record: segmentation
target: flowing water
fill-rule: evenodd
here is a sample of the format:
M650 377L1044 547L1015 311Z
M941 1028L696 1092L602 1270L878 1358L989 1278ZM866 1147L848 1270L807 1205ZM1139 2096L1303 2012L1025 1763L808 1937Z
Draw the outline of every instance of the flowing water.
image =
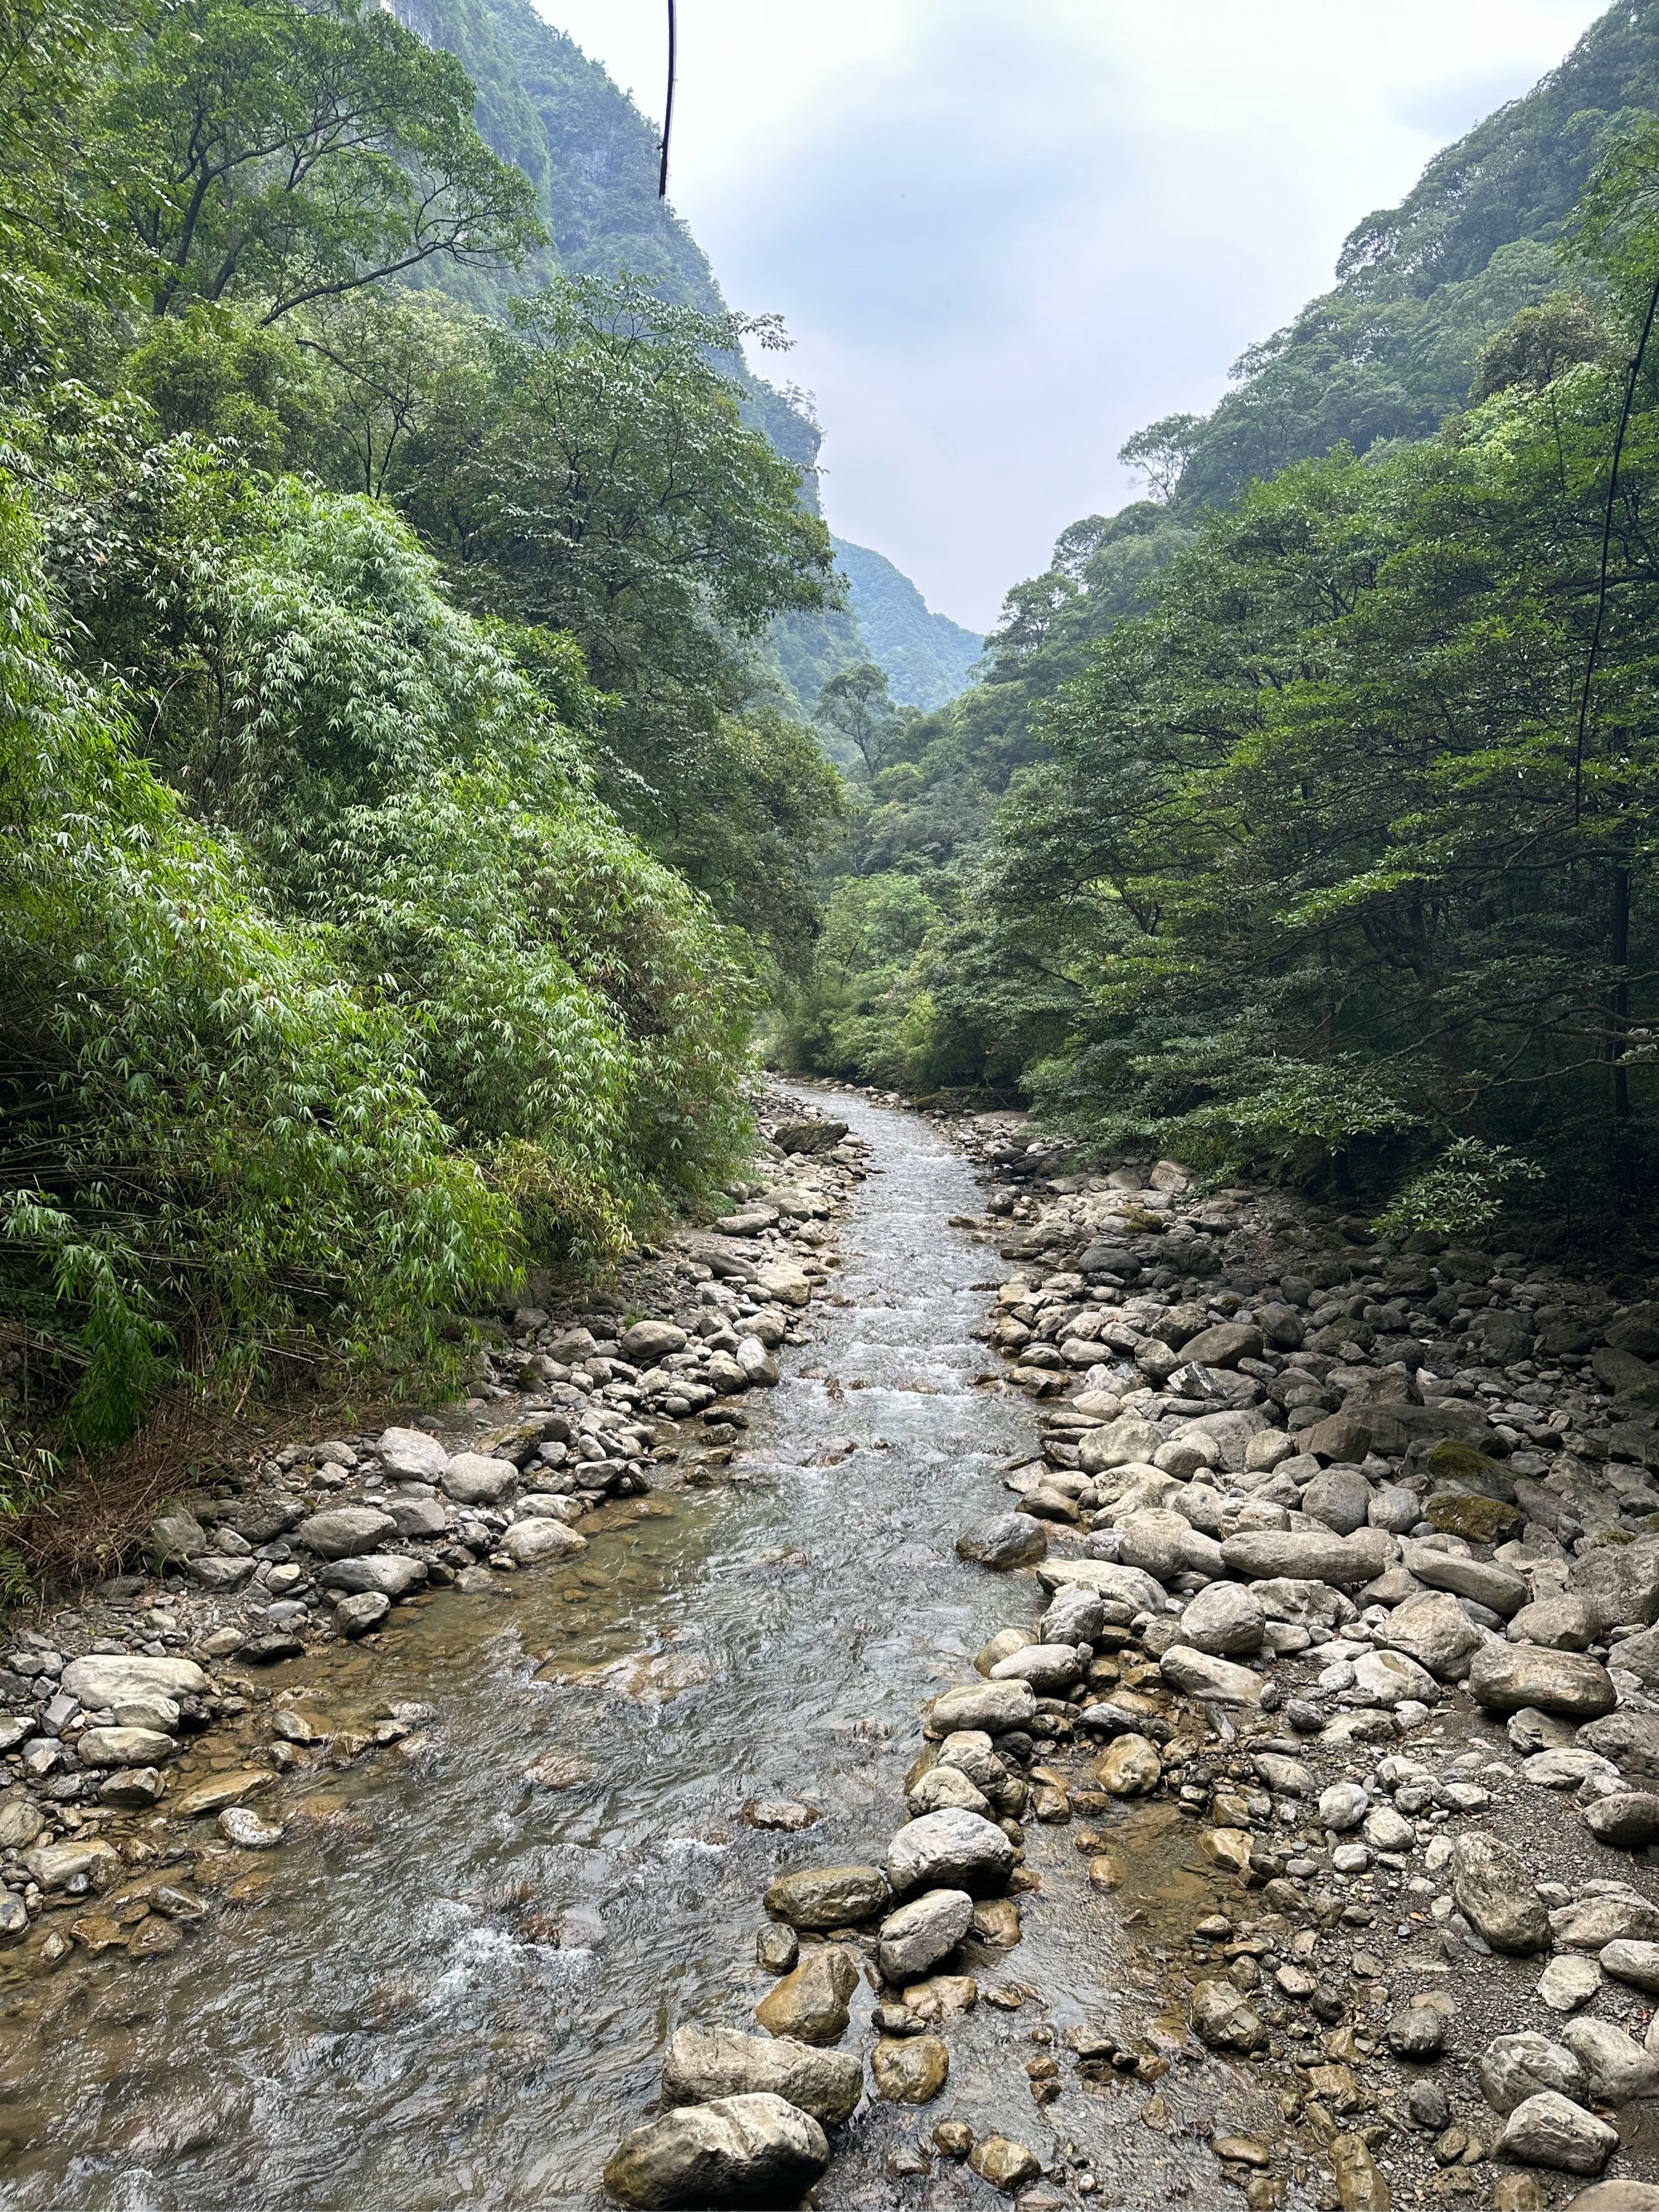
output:
M261 1863L261 1881L161 1961L75 1960L10 2012L0 2054L0 2206L36 2212L536 2212L600 2204L600 2168L622 2133L652 2114L665 2039L683 2021L743 2025L768 1984L753 1961L763 1888L781 1866L878 1858L902 1814L902 1772L921 1743L918 1710L1000 1626L1030 1624L1042 1602L1030 1577L994 1577L955 1559L954 1535L1000 1501L997 1469L1035 1435L1026 1405L976 1387L988 1257L948 1220L975 1203L970 1171L942 1137L914 1117L838 1097L877 1165L847 1223L835 1294L811 1310L811 1342L755 1414L745 1459L719 1489L678 1491L611 1508L577 1569L522 1577L510 1597L438 1595L405 1611L381 1652L333 1650L277 1671L331 1726L401 1699L433 1705L426 1750L290 1776L283 1786L290 1839ZM991 2191L956 2169L899 2180L887 2161L949 2113L1018 2136L1047 2158L1071 2142L1094 2157L1103 2203L1151 2204L1188 2195L1207 2160L1189 2131L1203 2077L1178 2066L1139 2126L1145 2084L1033 2106L1024 2069L1035 2041L1102 2012L1156 2012L1158 1909L1206 1910L1209 1895L1170 1815L1124 1815L1139 1878L1116 1899L1094 1898L1064 1828L1028 1832L1043 1893L1024 1900L1027 1940L981 1977L1030 1992L1018 2011L976 2010L951 2023L951 2082L925 2112L872 2106L850 2124L821 2195L827 2207L991 2201ZM757 1829L741 1817L746 1802L799 1800L821 1814L803 1834ZM571 1762L557 1789L526 1780L526 1768L549 1758ZM865 1990L847 2047L869 2042Z

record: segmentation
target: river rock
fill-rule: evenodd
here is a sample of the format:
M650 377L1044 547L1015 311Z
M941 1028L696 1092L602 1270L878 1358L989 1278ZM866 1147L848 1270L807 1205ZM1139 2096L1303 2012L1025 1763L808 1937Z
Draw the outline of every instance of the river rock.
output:
M906 1788L906 1807L913 1816L950 1808L964 1809L989 1818L994 1810L990 1802L963 1770L942 1762L927 1770Z
M749 1385L765 1388L774 1387L780 1382L781 1370L778 1364L758 1337L748 1334L739 1340L734 1357Z
M334 1625L337 1632L349 1640L356 1640L378 1630L389 1616L392 1601L383 1592L369 1590L344 1596L335 1608Z
M1422 1516L1422 1506L1415 1492L1401 1486L1380 1481L1374 1490L1367 1512L1368 1524L1400 1537L1407 1534Z
M1125 1565L1142 1570L1161 1583L1167 1583L1187 1571L1216 1574L1220 1571L1219 1549L1215 1541L1194 1528L1181 1513L1157 1509L1135 1511L1119 1518L1119 1557Z
M1302 1492L1301 1510L1340 1536L1346 1536L1367 1525L1372 1498L1371 1486L1356 1465L1334 1465L1309 1483ZM1305 1437L1298 1438L1304 1449L1317 1451L1322 1446ZM1320 1428L1329 1429L1334 1424L1325 1423Z
M1005 1571L1035 1564L1047 1557L1048 1540L1040 1520L1024 1513L1012 1512L990 1516L974 1524L957 1537L955 1548L961 1558L997 1571Z
M933 1700L924 1715L925 1733L934 1739L961 1731L981 1731L992 1735L1011 1730L1028 1729L1035 1717L1036 1696L1030 1684L1023 1681L989 1681L949 1689Z
M1650 1628L1620 1642L1617 1647L1617 1660L1620 1669L1632 1675L1649 1693L1659 1689L1659 1629Z
M1571 1562L1567 1573L1567 1591L1579 1597L1589 1608L1597 1636L1612 1627L1638 1621L1651 1626L1659 1618L1659 1536L1646 1534L1625 1546L1599 1546Z
M1125 1414L1098 1429L1085 1431L1079 1441L1079 1467L1085 1474L1093 1477L1133 1463L1151 1463L1153 1455L1165 1442L1160 1431L1136 1414Z
M88 1711L103 1711L153 1695L173 1698L204 1694L212 1686L201 1667L187 1660L121 1654L90 1656L72 1661L63 1671L59 1686Z
M76 1746L82 1765L95 1769L111 1769L158 1765L171 1758L176 1747L172 1736L148 1729L119 1727L85 1729Z
M108 1773L98 1789L99 1802L121 1808L145 1808L158 1803L163 1793L164 1784L161 1771L155 1765L122 1767Z
M1389 1647L1402 1650L1441 1681L1455 1680L1468 1674L1472 1655L1481 1648L1484 1637L1449 1593L1439 1593L1413 1599L1394 1608L1386 1623L1376 1632Z
M1278 1578L1310 1580L1342 1587L1370 1581L1389 1564L1394 1546L1384 1532L1365 1528L1346 1538L1318 1530L1248 1530L1224 1540L1220 1553L1226 1570L1252 1581Z
M1571 1592L1546 1597L1523 1606L1510 1618L1507 1631L1510 1640L1568 1652L1583 1652L1595 1638L1597 1628L1592 1610L1582 1596Z
M1454 1846L1450 1866L1451 1888L1458 1907L1479 1935L1494 1950L1517 1955L1550 1949L1552 1936L1547 1911L1524 1862L1512 1847L1492 1834L1477 1832L1462 1835Z
M962 1888L976 1896L1003 1887L1013 1869L1013 1844L1001 1828L982 1817L962 1810L949 1809L921 1816L900 1828L890 1841L884 1866L892 1889L900 1895L921 1887Z
M1112 1796L1121 1797L1145 1795L1157 1788L1161 1778L1162 1763L1157 1747L1139 1734L1129 1733L1118 1736L1097 1761L1093 1771L1098 1786Z
M190 1562L208 1550L208 1535L191 1514L181 1507L171 1509L157 1516L145 1535L143 1548L146 1558L159 1570L172 1563Z
M26 1852L22 1863L27 1875L45 1892L64 1889L84 1874L94 1891L103 1891L121 1875L124 1864L118 1852L108 1844L96 1838L38 1846Z
M1225 1370L1237 1367L1241 1358L1260 1359L1265 1347L1261 1331L1251 1324L1230 1322L1206 1327L1188 1340L1181 1348L1183 1363Z
M887 2101L918 2106L929 2102L942 2092L949 2075L949 2055L946 2045L939 2036L929 2033L902 2038L884 2037L878 2041L871 2055L871 2070L878 2094Z
M1376 1704L1390 1711L1407 1699L1429 1705L1437 1702L1441 1693L1437 1682L1418 1662L1400 1651L1387 1650L1364 1653L1353 1664L1356 1691L1364 1692Z
M1063 1587L1052 1601L1038 1627L1038 1641L1071 1644L1098 1643L1107 1622L1105 1602L1098 1591L1079 1586Z
M1082 1674L1084 1663L1073 1644L1030 1644L998 1660L990 1669L992 1681L1018 1680L1028 1682L1037 1695L1063 1694Z
M519 1471L514 1462L475 1452L464 1452L449 1461L439 1477L445 1492L460 1504L486 1505L501 1504L518 1485Z
M1574 2173L1598 2172L1619 2142L1616 2130L1562 2094L1547 2090L1526 2100L1511 2112L1499 2142L1499 2153L1518 2161Z
M675 1324L658 1319L647 1319L633 1324L620 1339L622 1357L641 1368L648 1368L667 1356L684 1351L688 1341L687 1333Z
M231 1806L219 1813L217 1823L221 1834L239 1849L258 1850L274 1848L283 1838L285 1831L280 1823L267 1822L256 1812L246 1807Z
M1557 2013L1571 2014L1592 2000L1605 1984L1598 1962L1593 1959L1561 1954L1549 1960L1534 1991L1542 2003Z
M512 1523L501 1538L501 1547L520 1567L556 1563L577 1557L587 1548L587 1540L562 1521L541 1516Z
M1203 2042L1213 2049L1252 2052L1266 2047L1268 2039L1267 2028L1233 1983L1220 1979L1200 1980L1193 1992L1190 2014L1193 2028Z
M1659 2212L1659 2185L1626 2179L1595 2184L1588 2190L1576 2193L1565 2208L1565 2212Z
M1562 2040L1582 2066L1589 2095L1596 2102L1615 2106L1659 2094L1659 2059L1648 2052L1615 2024L1601 2019L1573 2020L1563 2031Z
M1186 1694L1226 1706L1239 1707L1258 1705L1265 1685L1263 1678L1249 1668L1185 1644L1175 1644L1162 1654L1158 1668L1165 1681Z
M1598 1841L1611 1847L1636 1850L1659 1841L1659 1794L1618 1790L1586 1808L1584 1818Z
M924 1977L963 1940L974 1919L974 1901L964 1889L941 1888L926 1892L887 1917L879 1931L877 1955L881 1972L888 1981L899 1985Z
M1345 1781L1330 1785L1321 1793L1318 1802L1318 1815L1322 1826L1340 1834L1358 1827L1370 1809L1371 1801L1366 1790L1358 1783Z
M969 2169L1005 2194L1012 2195L1038 2178L1042 2169L1035 2154L1024 2144L995 2134L981 2138L968 2154Z
M765 1893L764 1907L772 1917L800 1929L823 1931L857 1924L875 1917L890 1900L887 1882L879 1867L856 1864L787 1871L775 1879Z
M441 1502L434 1497L394 1494L385 1499L385 1509L392 1520L398 1534L407 1539L424 1540L442 1536L449 1527L449 1517Z
M1251 1586L1217 1580L1194 1595L1181 1615L1180 1630L1182 1642L1198 1650L1224 1657L1259 1650L1263 1643L1267 1617L1259 1597Z
M1494 2111L1506 2115L1528 2098L1544 2090L1577 2098L1585 2094L1582 2066L1571 2051L1534 2030L1494 2038L1483 2052L1476 2067L1482 2093Z
M1407 1541L1402 1547L1402 1565L1430 1589L1449 1591L1458 1596L1468 1597L1507 1620L1526 1603L1529 1594L1523 1578L1497 1565L1441 1551L1430 1545Z
M1574 1950L1600 1952L1609 1943L1621 1939L1659 1942L1659 1906L1632 1892L1618 1891L1584 1899L1551 1913L1551 1927L1557 1944Z
M792 1261L777 1260L766 1262L756 1268L754 1277L763 1299L794 1308L804 1308L810 1303L812 1293L812 1281L800 1265Z
M850 2001L860 1979L854 1954L841 1945L823 1944L805 1949L795 1969L783 1976L755 2008L755 2016L772 2036L795 2039L817 2046L837 2043L848 2022Z
M45 1815L37 1805L20 1792L13 1792L0 1799L0 1850L8 1849L27 1850L35 1843L46 1824Z
M331 1563L318 1577L323 1588L337 1589L349 1595L374 1591L392 1601L405 1595L428 1581L428 1570L423 1562L398 1554L380 1554L345 1559Z
M1580 1721L1590 1721L1612 1711L1618 1698L1607 1668L1587 1655L1494 1642L1486 1645L1472 1658L1468 1676L1468 1689L1474 1701L1489 1711L1507 1715L1529 1706L1561 1714Z
M767 2094L781 2098L824 2126L838 2125L851 2116L863 2092L862 2068L855 2056L817 2049L795 2039L754 2037L726 2028L682 2027L671 2039L662 2075L662 2102L666 2108L707 2104L737 2095Z
M1051 1594L1073 1586L1092 1589L1109 1601L1119 1601L1129 1605L1133 1612L1162 1612L1166 1600L1163 1586L1143 1571L1126 1566L1114 1560L1085 1557L1063 1559L1049 1558L1037 1570L1037 1580Z
M1605 1944L1599 1955L1599 1963L1603 1972L1616 1979L1651 1993L1659 1993L1659 1942L1619 1939Z
M394 1426L387 1428L379 1438L375 1449L389 1473L400 1480L430 1481L441 1474L448 1462L449 1455L444 1445L435 1437L421 1430Z
M679 2108L627 2135L605 2169L605 2186L621 2203L642 2208L700 2206L747 2208L794 2206L829 2166L829 2145L817 2120L776 2094L755 2093Z
M390 1515L375 1507L357 1506L329 1509L304 1519L295 1530L295 1540L325 1559L333 1560L373 1552L397 1531Z
M1609 1790L1617 1794L1624 1787L1617 1768L1587 1748L1575 1745L1551 1748L1526 1758L1522 1770L1528 1781L1536 1786L1553 1789L1577 1788L1592 1775L1606 1782Z
M1577 1741L1613 1761L1626 1771L1659 1777L1659 1712L1641 1711L1626 1705L1577 1730Z

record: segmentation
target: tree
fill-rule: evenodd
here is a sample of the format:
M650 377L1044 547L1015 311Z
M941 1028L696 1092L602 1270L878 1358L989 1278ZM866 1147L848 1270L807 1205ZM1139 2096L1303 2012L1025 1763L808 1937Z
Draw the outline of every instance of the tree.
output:
M890 696L886 672L868 661L852 665L836 674L821 687L814 714L820 725L848 738L857 749L868 777L873 781L884 765L892 739L902 720Z
M1152 499L1165 503L1173 496L1205 425L1203 418L1189 413L1176 413L1161 419L1131 436L1119 450L1117 458L1121 465L1139 470L1146 477Z
M441 259L465 267L515 262L542 235L529 180L488 150L472 122L473 88L453 57L428 49L385 11L357 0L307 8L293 0L171 0L148 35L135 40L107 94L99 121L121 161L117 204L149 259L153 312L175 314L195 302L253 299L264 322Z

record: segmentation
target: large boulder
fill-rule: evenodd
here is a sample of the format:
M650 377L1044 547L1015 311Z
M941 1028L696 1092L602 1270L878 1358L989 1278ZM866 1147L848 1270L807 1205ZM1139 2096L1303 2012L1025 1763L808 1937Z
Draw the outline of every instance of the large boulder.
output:
M772 1141L787 1155L823 1155L830 1152L848 1134L848 1123L833 1119L802 1118L778 1124L772 1133Z
M351 1557L334 1561L323 1570L319 1578L322 1587L352 1595L373 1591L392 1600L399 1599L426 1583L428 1571L422 1562L403 1555L386 1554Z
M1036 1716L1036 1696L1029 1682L1004 1680L964 1685L943 1692L924 1711L924 1731L931 1738L940 1738L959 1731L980 1731L990 1735L1029 1728Z
M88 1711L98 1711L156 1697L173 1698L204 1694L211 1687L209 1678L196 1662L179 1659L121 1655L94 1655L75 1660L64 1668L59 1686Z
M1182 1514L1174 1511L1149 1510L1134 1512L1120 1522L1119 1557L1125 1565L1142 1570L1165 1584L1182 1572L1192 1571L1218 1575L1221 1571L1220 1548L1214 1540L1194 1528Z
M1264 1638L1267 1617L1256 1589L1245 1584L1215 1580L1196 1594L1184 1608L1179 1623L1182 1643L1196 1650L1216 1656L1229 1656L1260 1650Z
M332 1560L373 1552L396 1533L396 1525L390 1515L374 1506L331 1508L302 1520L295 1532L295 1540L321 1558Z
M1459 1680L1468 1672L1472 1656L1484 1644L1482 1634L1449 1593L1437 1593L1419 1598L1413 1598L1395 1607L1378 1632L1389 1646L1401 1650L1443 1682Z
M962 1533L956 1540L956 1552L964 1559L1000 1572L1035 1564L1047 1557L1048 1539L1040 1521L1024 1513L1011 1512L988 1516Z
M1496 2037L1480 2055L1477 2069L1482 2093L1493 2110L1504 2115L1541 2090L1578 2098L1585 2093L1582 2065L1571 2051L1538 2032L1529 2031Z
M1086 1475L1096 1476L1130 1464L1151 1463L1153 1453L1161 1448L1165 1439L1158 1430L1139 1415L1127 1414L1097 1430L1086 1431L1079 1442L1079 1466Z
M795 2205L829 2166L829 2145L818 2121L776 2094L738 2094L674 2110L628 2135L605 2168L605 2188L623 2204L643 2208L696 2207L763 2208Z
M1162 1613L1166 1597L1162 1585L1145 1571L1103 1559L1083 1558L1066 1559L1049 1559L1038 1569L1037 1580L1050 1594L1077 1586L1095 1590L1106 1601L1122 1601L1138 1612Z
M940 1888L926 1891L888 1916L879 1931L877 1956L882 1973L889 1982L902 1986L925 1976L965 1937L973 1919L974 1900L963 1888Z
M1236 1368L1243 1358L1260 1359L1265 1346L1261 1330L1249 1324L1230 1322L1210 1326L1188 1339L1182 1347L1184 1363L1222 1369Z
M1562 2094L1545 2090L1512 2110L1499 2141L1499 2153L1519 2162L1575 2173L1598 2172L1619 2142L1617 2130Z
M475 1505L497 1504L518 1486L519 1470L513 1462L480 1453L465 1452L450 1460L440 1476L442 1489L459 1504Z
M1302 1510L1340 1536L1346 1536L1367 1524L1372 1498L1371 1486L1356 1465L1337 1465L1328 1468L1306 1486L1302 1494ZM1298 1439L1304 1449L1318 1451L1321 1446L1305 1436Z
M1472 1658L1468 1673L1468 1688L1472 1699L1488 1711L1506 1715L1530 1707L1589 1722L1613 1711L1618 1698L1607 1668L1587 1655L1494 1642L1484 1645Z
M386 1429L378 1440L376 1449L390 1474L401 1480L430 1481L439 1475L449 1461L448 1450L437 1438L421 1430L394 1426Z
M1521 1607L1510 1619L1507 1632L1510 1641L1561 1651L1583 1652L1599 1633L1595 1611L1583 1596L1571 1592L1541 1598Z
M1407 1541L1401 1547L1402 1565L1427 1587L1469 1598L1507 1620L1528 1601L1529 1591L1522 1577L1498 1565L1443 1552L1429 1544Z
M781 2098L825 2126L838 2125L850 2117L863 2093L862 2069L856 2056L817 2049L795 2039L753 2037L726 2028L682 2027L671 2039L662 2074L662 2102L665 2108L706 2104L737 2095L767 2094Z
M1634 1850L1659 1841L1659 1794L1620 1790L1601 1798L1586 1808L1584 1819L1599 1842L1610 1846Z
M520 1568L558 1563L578 1556L587 1548L587 1539L556 1518L538 1516L514 1522L501 1538L501 1547Z
M1165 1650L1159 1660L1159 1672L1171 1686L1192 1697L1234 1708L1258 1705L1265 1685L1263 1678L1250 1669L1185 1644L1176 1644Z
M823 1931L860 1923L876 1916L890 1900L886 1880L878 1866L854 1864L787 1872L776 1877L764 1894L765 1910L773 1917L798 1929Z
M1573 2021L1563 2030L1562 2041L1581 2063L1589 2095L1597 2103L1615 2106L1659 2094L1659 2061L1612 2021L1585 2017Z
M977 1897L1004 1887L1014 1867L1013 1844L1002 1828L981 1816L952 1808L925 1815L900 1827L890 1843L884 1867L892 1889L901 1895L921 1888L961 1888Z
M1282 1578L1317 1581L1344 1588L1372 1580L1390 1563L1396 1546L1385 1532L1367 1528L1346 1537L1320 1530L1251 1530L1228 1538L1221 1546L1221 1558L1227 1571L1252 1581Z
M1613 1761L1626 1772L1659 1778L1659 1712L1649 1712L1626 1706L1579 1729L1577 1741L1600 1755Z
M688 1339L686 1331L672 1323L658 1319L646 1319L635 1323L625 1332L621 1340L622 1356L632 1364L648 1368L665 1357L684 1350Z
M1461 1835L1454 1847L1450 1867L1452 1892L1459 1910L1492 1949L1512 1954L1527 1954L1551 1948L1552 1935L1547 1911L1524 1861L1511 1846L1490 1832L1474 1832Z

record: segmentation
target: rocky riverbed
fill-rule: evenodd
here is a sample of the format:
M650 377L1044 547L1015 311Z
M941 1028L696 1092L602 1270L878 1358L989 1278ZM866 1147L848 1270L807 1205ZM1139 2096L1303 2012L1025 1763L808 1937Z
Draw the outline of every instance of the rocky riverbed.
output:
M1658 1544L1648 1468L1659 1328L1641 1303L1487 1252L1394 1253L1273 1194L1191 1192L1175 1163L1082 1169L1010 1116L928 1127L851 1095L775 1103L772 1150L735 1217L653 1256L580 1314L512 1310L468 1402L403 1429L291 1445L185 1489L150 1538L155 1564L72 1613L19 1626L1 1689L12 1712L0 1959L0 2201L32 2206L548 2204L629 2203L1160 2203L1653 2207L1658 1972Z

